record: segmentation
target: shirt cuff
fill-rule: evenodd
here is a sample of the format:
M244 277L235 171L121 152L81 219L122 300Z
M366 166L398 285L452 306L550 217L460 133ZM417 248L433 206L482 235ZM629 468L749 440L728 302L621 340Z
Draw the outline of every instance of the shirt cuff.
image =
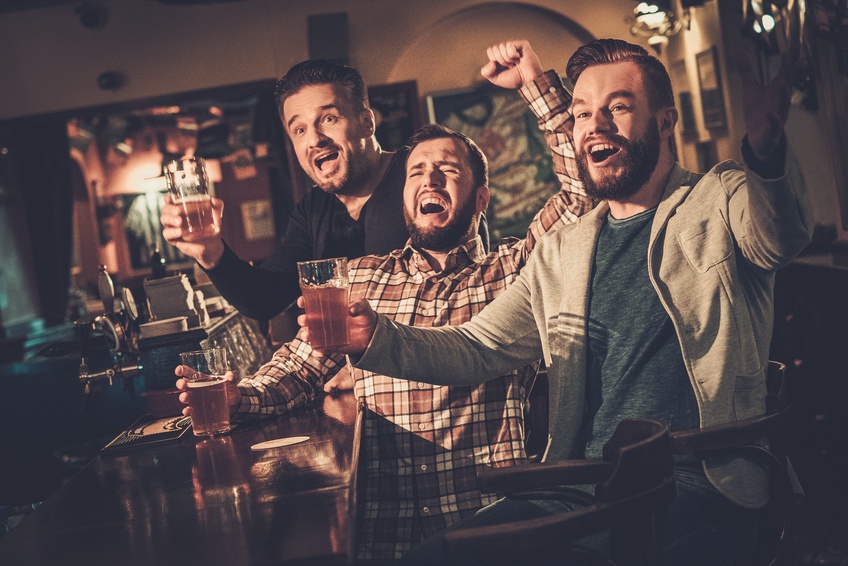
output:
M567 112L571 102L571 94L555 71L549 69L529 84L526 84L519 89L520 94L540 120L547 120L557 114Z

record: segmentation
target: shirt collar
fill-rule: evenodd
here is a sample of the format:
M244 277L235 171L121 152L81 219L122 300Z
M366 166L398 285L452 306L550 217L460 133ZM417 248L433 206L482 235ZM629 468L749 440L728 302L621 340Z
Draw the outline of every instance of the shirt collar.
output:
M480 262L486 255L479 234L450 251L445 262L445 267L442 273L449 273L457 271L471 264ZM414 275L419 272L431 275L437 275L421 252L412 245L409 239L403 249L391 253L399 258L404 261L410 274Z

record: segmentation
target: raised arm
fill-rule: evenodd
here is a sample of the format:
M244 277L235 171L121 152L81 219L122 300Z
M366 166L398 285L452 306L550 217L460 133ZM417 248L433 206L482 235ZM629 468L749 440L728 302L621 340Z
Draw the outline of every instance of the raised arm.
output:
M560 182L560 190L548 200L529 225L522 252L522 262L526 260L539 238L565 224L575 222L579 217L593 209L597 201L587 196L577 175L572 142L568 128L571 116L568 110L570 98L556 75L543 73L538 57L528 41L519 39L496 44L487 49L488 62L481 68L481 74L493 84L502 88L517 89L538 118L552 153L555 171ZM552 86L559 91L554 93L549 92Z
M743 54L737 54L737 66L742 81L744 118L747 132L742 144L742 154L747 169L743 180L726 174L721 177L731 195L730 224L744 257L754 265L770 271L781 267L793 259L810 241L812 225L810 221L804 181L787 142L784 130L790 107L794 54L790 52L783 57L781 67L775 77L766 84L760 84L755 78L750 62Z

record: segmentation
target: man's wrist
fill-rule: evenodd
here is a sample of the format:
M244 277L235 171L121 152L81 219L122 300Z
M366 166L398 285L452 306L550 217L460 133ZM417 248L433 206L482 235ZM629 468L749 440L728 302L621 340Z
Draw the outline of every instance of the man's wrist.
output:
M224 254L224 244L222 240L217 239L208 246L197 260L201 267L205 270L211 270L215 268L219 265Z

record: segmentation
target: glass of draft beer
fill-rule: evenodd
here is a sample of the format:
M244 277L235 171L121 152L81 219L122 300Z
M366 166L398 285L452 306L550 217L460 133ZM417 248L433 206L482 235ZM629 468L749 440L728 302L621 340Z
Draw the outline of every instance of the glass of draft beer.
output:
M215 224L209 191L209 180L204 159L195 157L185 157L168 162L164 168L167 187L174 203L182 208L184 217L183 224L183 239L187 241L196 241L215 236L219 233L219 227Z
M349 285L347 259L342 257L329 259L297 262L299 281L305 303L305 312L310 335L310 344L317 349L332 351L334 348L348 345L349 337L347 321L348 317Z
M188 382L189 394L188 402L191 412L193 432L197 436L212 436L225 433L231 429L228 398L225 376L227 369L226 351L222 348L209 349L180 353L181 364L189 369L182 377Z

